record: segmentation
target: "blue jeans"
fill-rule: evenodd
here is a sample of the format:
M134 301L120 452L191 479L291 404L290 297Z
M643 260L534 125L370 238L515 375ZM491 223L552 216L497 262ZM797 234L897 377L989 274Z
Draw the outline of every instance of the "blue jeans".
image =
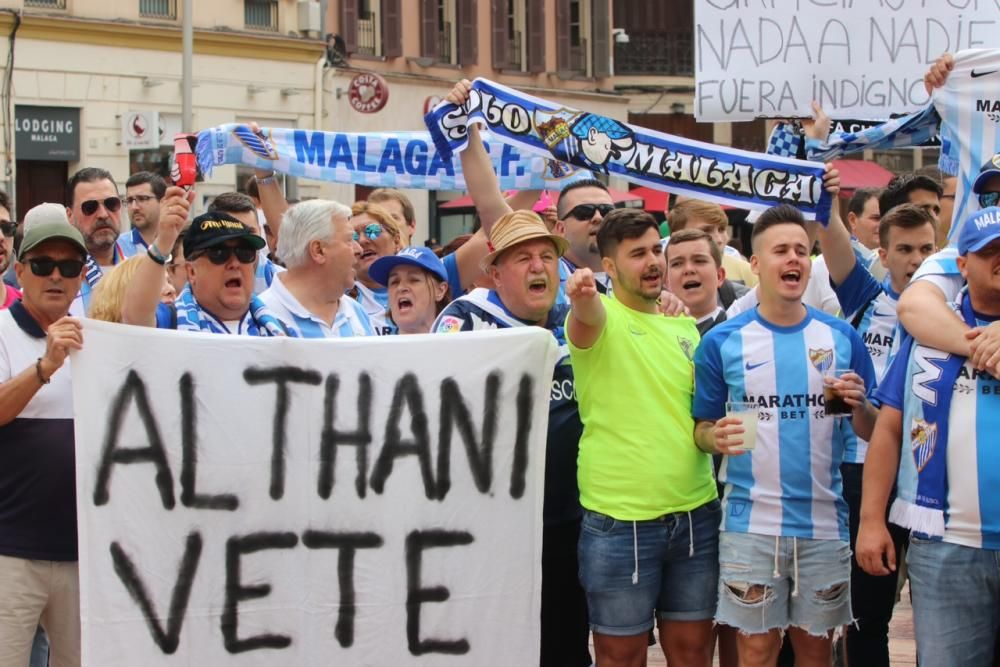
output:
M718 529L721 517L720 501L714 500L691 511L670 514L648 521L620 521L605 515L585 510L581 528L579 547L580 581L587 595L591 629L597 633L618 636L631 636L646 633L653 627L654 613L662 621L696 621L712 619L716 610L718 571Z
M48 650L49 648L47 638L43 630L38 627L33 643L30 658L29 667L47 667L48 663Z
M1000 552L911 537L907 560L911 587L913 614L918 653L921 667L989 667L992 663L994 645L1000 623Z

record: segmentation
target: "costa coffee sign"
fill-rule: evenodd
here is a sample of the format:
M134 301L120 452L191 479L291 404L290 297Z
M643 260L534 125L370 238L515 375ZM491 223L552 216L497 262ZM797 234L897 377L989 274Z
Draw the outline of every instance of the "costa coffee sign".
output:
M356 111L363 113L374 113L380 111L385 105L388 99L389 92L387 83L382 77L373 73L363 73L357 75L351 80L348 91L349 102Z

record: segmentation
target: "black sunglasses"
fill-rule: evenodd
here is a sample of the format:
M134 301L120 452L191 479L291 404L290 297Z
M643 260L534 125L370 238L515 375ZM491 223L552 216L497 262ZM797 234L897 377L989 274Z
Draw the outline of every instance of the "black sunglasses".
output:
M31 258L27 260L31 270L35 276L44 277L50 276L57 267L62 277L67 278L74 278L80 275L84 266L84 261L77 259L71 259L55 260L49 257L44 257Z
M239 262L243 264L250 264L254 262L257 257L257 250L250 246L245 245L233 246L227 246L223 245L212 247L200 252L192 254L187 260L193 260L199 257L204 256L212 263L216 265L223 265L227 263L234 253Z
M17 223L7 220L3 221L0 221L0 232L3 236L8 237L14 237L17 229Z
M115 197L109 197L103 200L88 200L81 203L80 207L82 212L88 216L95 214L102 203L106 210L112 213L116 212L121 208L122 202L120 197Z
M589 220L593 218L595 211L599 212L603 218L616 208L613 204L580 204L569 211L567 215L575 218L579 220Z

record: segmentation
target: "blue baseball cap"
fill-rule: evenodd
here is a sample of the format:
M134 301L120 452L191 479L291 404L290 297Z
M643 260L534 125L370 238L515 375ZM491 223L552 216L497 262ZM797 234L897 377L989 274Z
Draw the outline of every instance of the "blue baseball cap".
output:
M964 256L971 252L978 252L995 240L1000 239L1000 207L989 207L976 212L966 220L960 232L957 245L960 256Z
M390 273L396 267L402 265L411 265L423 269L444 282L448 282L448 276L447 271L442 261L429 247L411 246L400 250L397 254L382 257L372 263L368 271L369 277L381 285L387 285Z

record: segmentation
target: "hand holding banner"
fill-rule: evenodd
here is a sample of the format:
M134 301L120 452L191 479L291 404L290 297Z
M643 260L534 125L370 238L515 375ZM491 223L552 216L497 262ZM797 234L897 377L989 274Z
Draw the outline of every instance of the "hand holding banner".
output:
M438 153L427 132L347 133L287 128L261 128L257 134L246 124L227 124L199 131L197 149L199 166L207 176L216 165L239 164L309 179L371 186L436 190L467 190L460 163ZM567 165L535 156L522 154L513 146L494 141L486 134L484 140L502 189L559 189L569 181L590 176Z
M823 165L703 143L625 124L617 120L561 106L484 79L475 79L467 104L460 107L446 101L439 105L424 118L438 151L445 157L466 147L468 124L477 123L488 129L494 138L528 152L553 158L586 169L616 174L657 189L742 208L761 209L780 203L791 203L800 209L808 219L826 220L831 200L822 188Z

